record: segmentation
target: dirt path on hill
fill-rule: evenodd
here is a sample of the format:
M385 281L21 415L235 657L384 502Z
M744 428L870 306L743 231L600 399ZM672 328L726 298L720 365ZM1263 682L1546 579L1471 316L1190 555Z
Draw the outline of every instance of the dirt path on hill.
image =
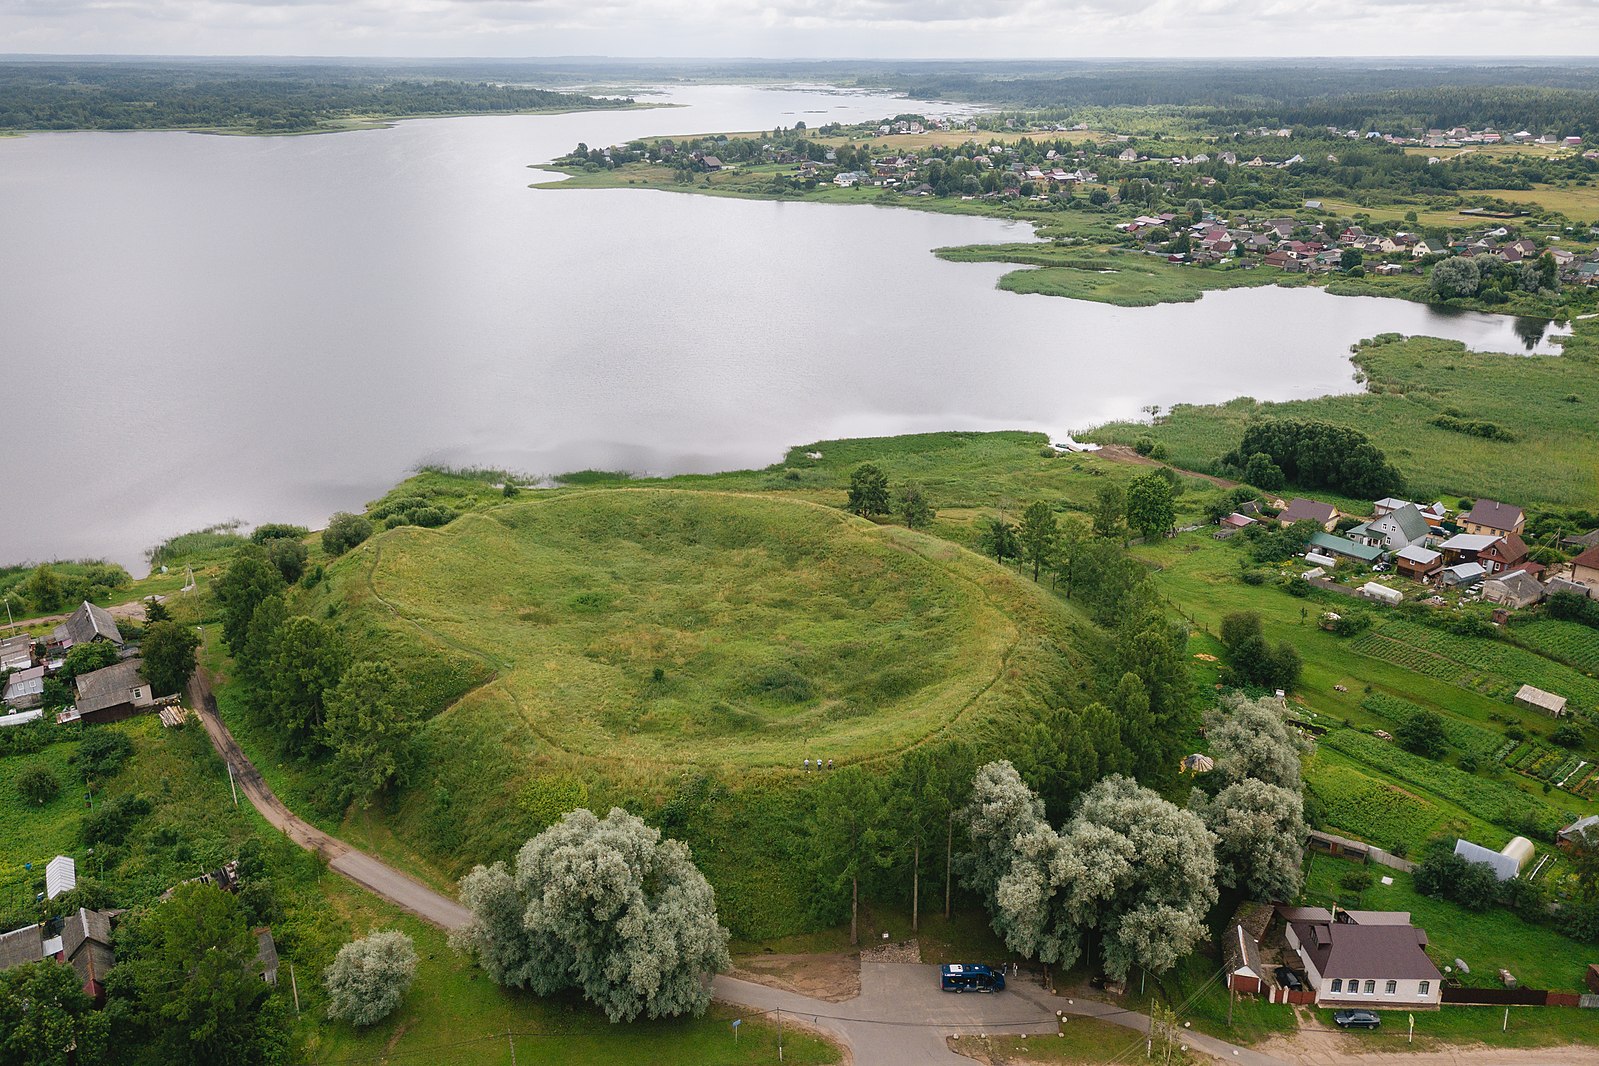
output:
M1106 444L1093 454L1114 461L1154 467L1168 466L1185 476L1198 478L1218 487L1229 488L1238 486L1240 482L1184 469L1161 462L1140 454L1129 446L1118 444Z

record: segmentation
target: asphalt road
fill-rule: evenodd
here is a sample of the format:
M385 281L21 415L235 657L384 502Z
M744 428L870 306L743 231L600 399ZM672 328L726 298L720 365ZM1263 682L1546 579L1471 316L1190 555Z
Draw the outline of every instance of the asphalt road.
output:
M995 1033L1040 1035L1044 1039L1071 1039L1071 1017L1095 1018L1147 1034L1149 1017L1104 1002L1052 995L1026 977L1014 979L1003 993L954 995L940 990L937 966L863 962L859 997L844 1002L832 1003L730 977L718 976L713 984L717 1000L757 1010L778 1011L849 1045L856 1063L889 1066L970 1066L970 1060L947 1049L948 1036ZM1250 1066L1289 1066L1282 1060L1187 1030L1184 1042L1217 1058ZM1062 1026L1055 1012L1066 1014L1063 1038L1055 1035ZM1137 1048L1127 1061L1142 1061L1143 1048Z
M1093 1017L1147 1034L1149 1018L1099 1001L1056 996L1022 976L999 994L954 994L941 991L936 966L863 962L860 995L838 1004L726 976L714 978L714 997L723 1002L756 1010L781 1012L846 1044L859 1066L970 1066L971 1061L948 1050L945 1037L986 1033L1039 1034L1053 1040L1060 1025L1056 1012L1078 1017ZM462 928L471 918L464 906L297 817L275 796L220 719L208 679L201 670L191 682L189 696L214 747L231 769L237 787L265 819L302 847L325 857L332 869L371 892L444 929ZM1248 1066L1289 1066L1282 1060L1190 1031L1184 1041L1218 1058ZM1065 1023L1066 1040L1070 1038L1070 1020Z
M449 930L465 926L471 914L464 906L300 819L272 792L219 717L208 679L201 670L191 681L189 696L215 749L230 767L237 787L265 819L302 847L323 856L331 868L362 887L433 924Z

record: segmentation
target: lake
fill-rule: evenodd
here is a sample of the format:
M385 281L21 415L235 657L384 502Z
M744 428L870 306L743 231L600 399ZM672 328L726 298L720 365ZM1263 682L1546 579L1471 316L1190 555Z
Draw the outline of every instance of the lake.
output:
M1135 309L1000 292L992 284L1008 266L939 262L934 246L1026 239L1026 226L900 209L744 201L652 191L543 191L526 186L547 176L526 168L572 149L647 136L876 118L908 110L954 112L960 108L815 89L702 86L670 89L675 109L406 121L390 129L305 137L247 138L158 132L47 134L0 140L0 293L8 455L0 506L0 562L106 556L142 573L142 551L169 535L226 519L320 524L332 510L358 509L422 462L493 465L544 475L591 467L667 474L770 464L790 445L833 437L948 429L1035 428L1059 435L1156 404L1306 397L1355 389L1348 346L1378 332L1440 335L1491 351L1543 350L1542 325L1477 314L1443 316L1412 303L1268 287L1209 294L1199 303Z

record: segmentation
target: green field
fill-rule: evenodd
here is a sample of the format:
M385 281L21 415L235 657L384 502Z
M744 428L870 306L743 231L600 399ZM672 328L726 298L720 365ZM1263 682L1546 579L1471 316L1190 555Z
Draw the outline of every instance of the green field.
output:
M496 681L470 699L491 701L537 744L569 754L675 770L687 767L797 767L804 756L822 754L841 763L898 751L933 736L964 716L980 715L983 695L994 685L1021 634L987 589L992 569L938 541L895 527L876 527L831 509L743 496L642 489L579 494L503 507L487 517L467 516L438 533L409 528L384 538L367 578L376 596L440 643L471 651L496 669Z
M1247 397L1211 406L1178 405L1153 425L1117 422L1100 428L1095 439L1129 443L1146 434L1164 443L1178 466L1210 472L1217 458L1236 446L1248 422L1268 417L1313 418L1361 428L1398 468L1413 498L1489 497L1528 507L1538 505L1590 506L1599 496L1599 416L1599 321L1578 321L1561 357L1525 357L1467 352L1460 343L1424 337L1363 348L1356 359L1368 382L1364 393L1281 403L1262 403ZM1504 444L1432 426L1431 419L1446 408L1511 428L1520 439Z
M1524 683L1567 696L1573 709L1599 710L1599 682L1564 665L1506 643L1454 635L1435 628L1395 619L1356 638L1351 645L1358 652L1401 665L1405 669L1508 701Z
M1277 284L1295 286L1307 283L1304 275L1290 275L1273 268L1199 268L1169 263L1159 257L1117 250L1097 251L1091 249L1035 243L1004 245L978 245L936 249L934 254L949 261L1018 263L1032 268L1008 273L999 280L999 288L1016 293L1058 296L1133 307L1198 300L1207 291Z
M1360 909L1410 911L1414 924L1428 932L1427 953L1441 969L1458 957L1466 961L1471 973L1458 975L1471 987L1499 987L1497 970L1508 968L1525 987L1569 991L1585 990L1584 973L1592 957L1592 947L1568 939L1548 927L1530 925L1500 907L1473 913L1453 903L1425 896L1414 890L1411 875L1387 868L1364 867L1374 873L1394 878L1391 886L1378 881L1359 895ZM1303 902L1327 907L1347 894L1338 884L1340 876L1360 867L1350 861L1318 854L1310 864ZM1551 1008L1549 1012L1588 1013ZM1459 1008L1449 1007L1443 1013L1448 1014Z
M1565 663L1591 677L1599 673L1599 631L1575 622L1543 618L1530 623L1513 627L1508 631L1510 639L1540 654Z
M999 753L1048 708L1075 704L1093 669L1075 658L1082 622L1057 595L942 538L858 519L810 500L803 476L783 496L634 486L628 483L504 499L435 531L406 526L379 535L338 563L304 609L335 619L362 655L382 656L413 680L435 713L422 732L419 777L391 809L328 819L331 827L435 884L447 884L477 862L503 858L571 807L625 805L689 843L717 892L721 918L741 939L762 940L818 927L812 877L806 866L806 812L823 775L802 771L803 758L881 762L914 745L956 739ZM225 683L218 694L223 713L276 790L297 808L324 815L317 766L287 759ZM1065 461L1041 459L1033 436L1029 450L1040 471L1085 488L1095 479ZM981 454L1020 452L1004 438L977 441ZM945 518L939 528L965 529L971 520Z

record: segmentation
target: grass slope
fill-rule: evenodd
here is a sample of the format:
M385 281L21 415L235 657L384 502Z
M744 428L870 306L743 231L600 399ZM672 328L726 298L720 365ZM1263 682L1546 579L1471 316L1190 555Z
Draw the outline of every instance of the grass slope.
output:
M801 771L802 758L884 762L909 746L957 738L998 753L1045 709L1078 700L1092 669L1073 658L1082 622L1048 590L944 540L895 526L877 526L805 499L617 484L610 488L560 491L498 503L434 531L404 527L381 534L335 565L308 610L337 620L362 653L394 660L439 710L423 731L422 777L378 823L351 814L339 829L439 884L479 862L502 858L572 807L623 805L689 843L718 893L722 919L741 937L758 941L819 925L807 869L806 814L822 775ZM224 714L286 800L316 808L316 769L289 767L224 686L219 696ZM1060 462L1062 475L1089 480Z
M1016 293L1049 295L1128 306L1150 306L1166 303L1198 301L1205 291L1272 285L1298 286L1307 283L1305 275L1289 275L1278 269L1196 268L1168 263L1162 258L1139 253L1034 243L1024 244L962 246L936 249L934 254L949 261L1018 263L1033 268L1006 273L998 282L999 288Z

